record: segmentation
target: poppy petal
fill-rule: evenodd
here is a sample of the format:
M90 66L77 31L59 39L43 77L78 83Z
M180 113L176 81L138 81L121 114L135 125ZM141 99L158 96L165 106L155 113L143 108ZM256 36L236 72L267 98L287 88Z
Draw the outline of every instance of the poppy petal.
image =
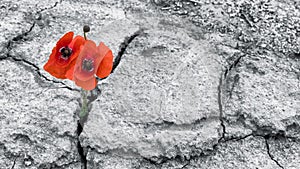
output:
M108 76L111 72L113 65L113 55L111 50L106 46L102 43L100 43L99 47L98 47L100 51L104 51L106 52L103 59L102 60L97 71L96 75L101 78L104 78Z
M64 79L65 79L65 69L56 69L58 68L54 65L49 64L47 65L46 66L45 64L44 69L53 76L57 78Z
M69 46L74 50L76 50L80 49L81 46L84 45L85 41L86 41L83 37L78 35L78 36L75 37Z
M106 54L110 49L103 43L103 42L100 42L99 46L97 47L103 58Z
M57 42L56 47L58 47L58 51L61 47L69 45L72 41L74 33L73 32L69 32L67 33L62 37L61 37L59 41Z
M73 80L74 71L75 65L75 61L76 63L75 59L72 64L71 63L65 75L66 78L70 80Z
M92 90L96 87L97 83L97 81L95 77L93 77L89 79L86 81L82 81L76 78L76 76L74 76L74 80L76 85L81 87L85 90Z
M81 48L84 44L85 42L84 38L80 36L76 36L72 41L69 46L73 51L73 52L76 52L76 54L74 53L70 56L70 61L74 60L75 58L76 60L81 50Z
M82 81L85 81L91 78L92 77L94 77L95 71L96 71L101 60L97 59L99 58L99 53L97 49L96 45L93 41L87 40L84 45L77 59L74 71L74 76L75 74L76 78ZM90 71L87 71L82 69L82 65L85 59L90 60L93 62L92 68L94 68Z
M44 71L45 70L53 76L57 78L65 79L63 78L65 78L64 75L64 69L59 69L57 68L55 63L56 61L55 57L56 51L56 47L54 47L48 61L47 62L44 66L43 69L44 67Z
M52 54L51 52L49 59L45 65L44 66L44 67L48 67L54 63L56 61L55 56L56 52L56 48L55 46L52 50Z
M103 58L100 64L96 74L98 77L103 78L107 77L110 73L112 69L113 63L113 58L112 51L102 42L101 42L98 47L98 49L100 53Z

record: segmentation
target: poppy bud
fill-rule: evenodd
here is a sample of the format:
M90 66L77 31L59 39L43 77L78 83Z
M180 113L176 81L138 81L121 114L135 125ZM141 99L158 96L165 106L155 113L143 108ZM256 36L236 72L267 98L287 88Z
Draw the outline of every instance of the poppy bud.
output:
M90 27L87 25L86 24L83 28L84 33L85 32L89 32L90 31Z

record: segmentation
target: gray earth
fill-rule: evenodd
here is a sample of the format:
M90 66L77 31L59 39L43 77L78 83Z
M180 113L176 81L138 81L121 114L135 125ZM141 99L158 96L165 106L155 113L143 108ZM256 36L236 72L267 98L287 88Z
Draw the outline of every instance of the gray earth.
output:
M77 0L17 1L1 0L0 7L0 123L0 169L7 169L103 169L194 169L198 168L209 169L233 168L244 169L299 169L300 163L300 1L296 0L168 0L91 1ZM43 70L43 66L47 61L52 49L59 38L69 30L82 35L82 26L89 24L92 30L87 34L88 38L98 43L102 41L112 49L116 62L121 59L115 70L108 78L101 80L89 99L89 114L85 121L80 121L78 114L80 107L80 88L70 81L56 79Z

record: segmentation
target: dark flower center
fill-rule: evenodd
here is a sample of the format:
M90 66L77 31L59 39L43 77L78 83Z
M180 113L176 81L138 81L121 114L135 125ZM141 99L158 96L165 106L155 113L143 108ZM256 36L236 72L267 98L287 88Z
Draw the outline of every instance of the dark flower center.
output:
M63 47L60 49L61 57L62 58L65 60L66 60L70 57L72 53L72 49L67 46L65 47Z
M90 59L85 58L82 62L82 69L89 72L93 71L94 67L94 61Z

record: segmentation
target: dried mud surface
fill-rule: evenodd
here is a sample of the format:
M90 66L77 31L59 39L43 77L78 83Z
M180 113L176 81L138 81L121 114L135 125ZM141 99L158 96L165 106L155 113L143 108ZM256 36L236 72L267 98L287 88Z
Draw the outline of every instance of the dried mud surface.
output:
M223 168L296 169L300 164L300 2L291 0L286 1L278 0L219 0L215 1L205 0L165 0L95 1L75 0L21 1L2 0L0 6L0 136L0 168L31 169L65 168L72 169L94 169L98 168L113 169L164 169ZM100 81L91 100L89 116L83 126L79 125L77 115L80 108L80 89L68 80L55 79L43 70L43 66L58 38L68 31L73 31L77 34L82 34L82 27L85 23L91 26L91 31L87 36L98 43L101 41L111 48L115 57L116 68L110 77Z

